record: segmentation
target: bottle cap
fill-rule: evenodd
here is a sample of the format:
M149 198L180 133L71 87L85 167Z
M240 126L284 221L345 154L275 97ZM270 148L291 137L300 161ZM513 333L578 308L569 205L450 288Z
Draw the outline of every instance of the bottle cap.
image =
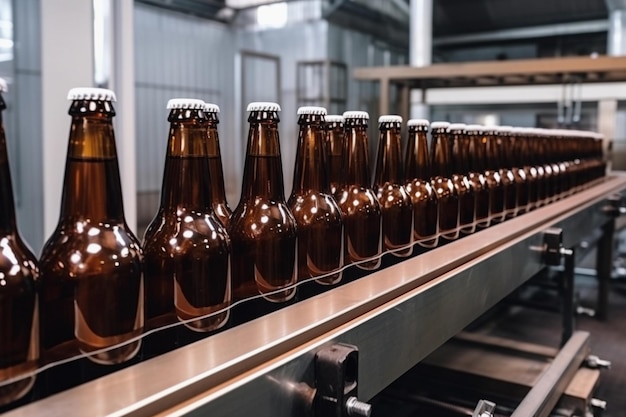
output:
M344 117L341 115L327 115L325 118L326 122L329 123L343 123L344 121Z
M205 103L203 100L187 98L176 98L174 99L170 99L167 104L167 109L205 109Z
M0 93L3 93L8 91L8 85L5 79L4 78L0 78Z
M112 90L100 88L73 88L69 90L67 98L69 100L98 100L115 102L116 98L115 94Z
M205 101L204 106L204 111L207 113L219 113L220 111L219 105L211 103L206 103Z
M481 132L484 130L484 126L476 124L469 124L471 125L467 125L465 129L468 132Z
M453 123L449 125L448 130L451 132L457 132L462 131L466 129L467 125L462 123Z
M449 122L441 121L435 121L430 124L431 130L438 129L447 129L450 125L450 123Z
M328 114L326 108L322 107L314 106L301 106L303 107L299 107L297 111L297 115L311 114L316 115L324 115Z
M272 102L252 102L248 104L247 109L248 112L257 111L269 111L274 112L281 111L280 105L276 103Z
M365 119L369 120L369 115L367 112L363 111L347 111L343 113L344 120L347 119Z
M402 117L397 115L381 115L378 120L378 123L402 123L403 121Z
M430 123L427 119L411 119L407 121L407 125L408 127L415 126L427 127L431 124Z

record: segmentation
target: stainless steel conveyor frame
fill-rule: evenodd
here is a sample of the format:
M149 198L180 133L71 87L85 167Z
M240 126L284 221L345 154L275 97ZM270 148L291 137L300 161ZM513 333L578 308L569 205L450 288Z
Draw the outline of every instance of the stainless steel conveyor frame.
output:
M564 247L573 247L593 231L615 221L606 208L609 196L626 189L626 175L613 174L578 194L414 257L268 315L225 331L198 342L7 413L5 417L112 415L116 416L185 415L280 417L311 415L308 406L314 394L313 360L316 352L335 343L347 343L359 347L358 380L360 400L369 400L400 376L543 268L542 252L543 232L550 227L561 227ZM559 395L560 383L551 394ZM526 409L535 409L525 403Z

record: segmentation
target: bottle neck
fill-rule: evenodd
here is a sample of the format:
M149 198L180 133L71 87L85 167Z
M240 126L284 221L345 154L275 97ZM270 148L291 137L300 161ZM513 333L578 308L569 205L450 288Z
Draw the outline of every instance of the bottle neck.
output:
M476 132L470 135L470 151L471 155L470 162L472 172L484 172L486 169L486 137L482 133Z
M14 199L9 166L5 132L2 117L2 111L0 111L0 233L5 234L16 232L16 225Z
M86 106L80 107L81 101L75 101L70 112L72 120L68 149L61 209L61 219L69 221L85 219L123 223L124 218L121 187L114 134L112 122L113 112L109 102L85 101ZM105 102L111 111L100 111ZM93 107L98 108L94 112ZM90 110L85 112L85 108Z
M426 130L420 130L413 128L409 128L409 133L405 163L406 175L406 180L411 180L417 178L423 180L428 180L431 176L431 171Z
M401 130L400 123L382 123L380 129L376 167L374 179L374 183L380 186L387 182L397 184L402 183L403 175L401 152Z
M433 177L449 177L450 171L450 156L448 148L448 136L444 129L433 131L432 137L433 141L432 146L432 173Z
M216 113L210 113L206 115L208 120L207 123L206 142L207 154L209 158L209 163L211 190L211 198L214 203L226 203L226 195L224 183L224 178L218 131L217 126L218 122Z
M326 153L324 150L324 144L325 136L323 115L310 115L300 115L298 123L300 125L293 183L292 193L301 193L311 190L330 194L330 190L326 168L327 166Z
M279 140L278 125L279 120L276 112L253 111L248 119L250 124L247 143L247 149L242 188L242 200L248 200L253 199L257 196L278 201L284 201L284 184Z
M356 185L369 188L370 180L368 153L367 120L363 119L355 119L345 123L344 138L344 158L345 186Z
M173 109L169 115L170 126L161 197L161 208L168 211L181 209L205 212L211 211L211 184L208 163L207 126L203 111L196 109Z
M464 148L464 136L462 132L455 131L449 134L448 144L448 148L451 152L450 151L451 157L450 156L451 164L451 172L454 174L460 174L464 175L470 170L466 167L467 163L467 154Z

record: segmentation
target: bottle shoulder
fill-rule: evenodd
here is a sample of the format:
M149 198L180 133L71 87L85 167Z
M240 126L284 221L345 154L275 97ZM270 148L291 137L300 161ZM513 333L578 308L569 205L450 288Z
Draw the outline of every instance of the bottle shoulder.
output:
M228 228L228 233L231 239L242 236L257 236L267 233L276 233L288 235L296 233L296 221L286 202L276 200L260 198L256 198L252 200L241 201L235 209L231 217Z
M123 224L91 224L82 222L60 224L45 244L40 261L40 267L45 278L46 274L52 273L59 276L68 276L72 278L112 273L130 268L139 274L141 270L140 265L143 258L143 251L135 235Z
M37 260L34 255L17 234L13 234L0 237L0 293L8 291L12 291L17 288L28 291L34 291L34 283L39 277L40 272Z
M288 205L290 210L297 222L299 226L304 224L315 223L319 221L328 222L336 222L341 223L341 213L338 204L333 196L329 194L312 191L305 193L291 195L288 201Z

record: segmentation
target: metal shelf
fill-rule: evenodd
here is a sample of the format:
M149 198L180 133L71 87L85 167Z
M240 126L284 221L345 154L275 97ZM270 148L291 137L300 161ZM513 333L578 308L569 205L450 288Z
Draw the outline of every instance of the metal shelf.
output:
M542 257L543 231L552 226L562 227L565 246L573 246L594 230L614 220L605 210L607 196L626 188L626 175L612 175L578 194L407 260L263 317L228 330L193 344L8 413L7 417L39 415L56 416L87 415L143 416L161 414L188 415L280 417L312 415L306 408L314 393L313 358L319 349L340 342L359 346L359 397L367 401L543 268Z

